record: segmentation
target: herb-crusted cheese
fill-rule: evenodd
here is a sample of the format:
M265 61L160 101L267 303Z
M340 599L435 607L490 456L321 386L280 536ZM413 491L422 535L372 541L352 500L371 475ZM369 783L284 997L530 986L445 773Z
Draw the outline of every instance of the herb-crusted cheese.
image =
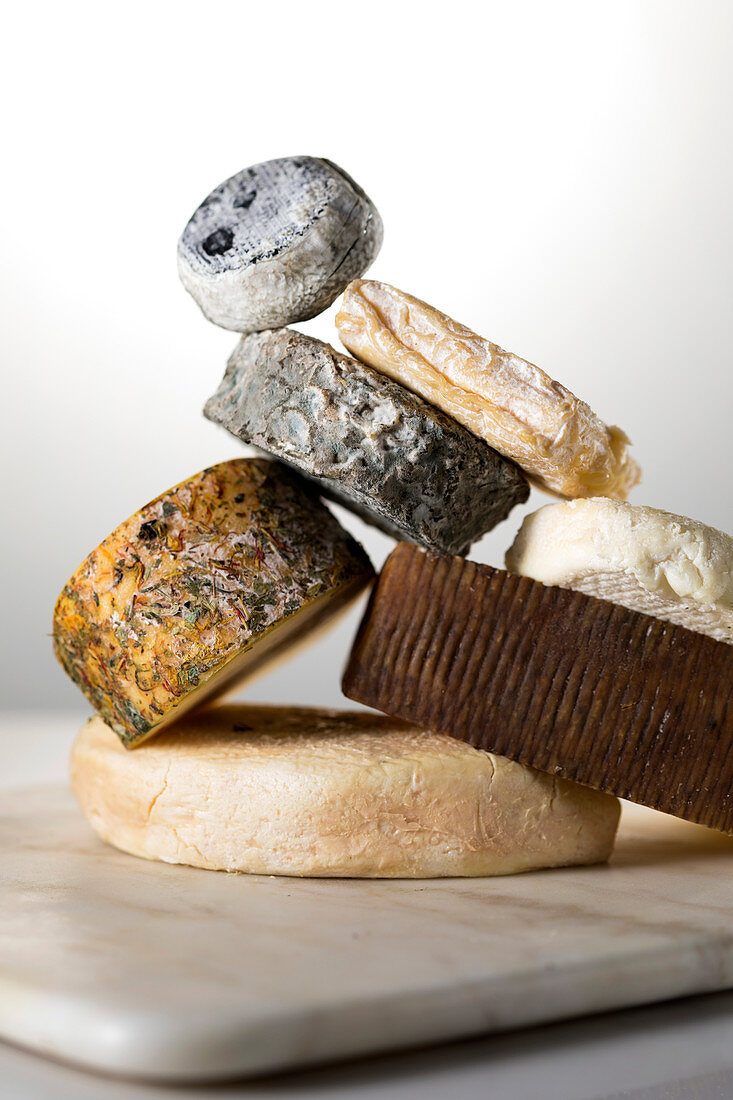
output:
M228 429L238 438L288 462L317 481L326 493L399 539L408 539L444 552L464 553L471 543L504 519L514 505L527 499L529 488L519 469L454 421L383 374L304 334L284 329L245 336L231 356L222 384L203 410L208 418Z
M373 574L367 556L315 496L310 486L285 466L262 459L239 459L208 468L155 499L121 525L82 564L61 592L54 613L53 633L56 656L98 712L128 746L135 745L205 697L223 690L306 627L328 616L368 584Z

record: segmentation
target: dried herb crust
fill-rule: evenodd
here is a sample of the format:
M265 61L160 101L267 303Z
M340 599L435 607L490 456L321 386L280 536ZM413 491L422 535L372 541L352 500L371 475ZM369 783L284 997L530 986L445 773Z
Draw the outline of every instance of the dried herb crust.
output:
M234 659L255 646L294 615L316 603L357 593L374 575L364 550L346 533L305 482L285 466L262 459L238 459L208 468L156 498L116 529L79 567L58 597L53 620L54 649L59 660L96 710L130 747L187 708L191 694L227 675Z

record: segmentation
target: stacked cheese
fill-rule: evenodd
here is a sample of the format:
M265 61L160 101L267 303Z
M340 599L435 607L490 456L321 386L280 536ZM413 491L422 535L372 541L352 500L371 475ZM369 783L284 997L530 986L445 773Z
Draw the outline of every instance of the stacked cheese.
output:
M384 876L483 875L606 859L611 851L622 793L659 805L663 797L645 782L647 745L667 701L684 712L687 684L703 661L721 677L730 667L733 547L727 537L686 521L622 503L640 477L625 436L539 368L501 349L428 305L388 285L360 279L380 248L383 227L373 203L347 174L327 160L300 156L255 165L218 186L195 211L179 242L180 277L211 321L244 333L204 414L267 457L225 462L182 481L124 522L78 569L59 596L54 619L55 652L98 713L79 734L72 761L73 785L85 814L103 838L136 855L211 868L281 874ZM320 496L334 499L405 543L386 564L353 650L343 690L391 717L279 707L201 707L336 613L374 579L368 557L331 515ZM525 523L506 565L537 580L491 576L458 556L529 496L528 481L571 501L545 509ZM618 774L594 763L644 674L654 697L637 703ZM702 724L733 740L727 704L717 689L685 714L684 734L694 740ZM324 310L345 290L336 326L351 357L288 327ZM654 637L679 659L671 684L662 667L646 668L643 635L651 613L676 624ZM706 792L693 799L681 786L663 807L705 821ZM618 700L609 687L622 657L632 671ZM555 598L544 583L588 593ZM672 564L662 580L654 564L662 550ZM733 827L716 804L711 823ZM604 714L593 702L597 691L610 703ZM575 665L562 664L570 644Z

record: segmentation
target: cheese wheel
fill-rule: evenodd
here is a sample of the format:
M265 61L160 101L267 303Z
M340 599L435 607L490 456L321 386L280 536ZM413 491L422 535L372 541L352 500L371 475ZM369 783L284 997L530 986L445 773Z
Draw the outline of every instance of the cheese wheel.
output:
M347 173L326 159L305 156L274 159L249 167L223 182L202 202L189 221L178 243L178 267L180 278L207 317L221 327L249 333L309 319L326 309L354 277L364 273L379 251L383 233L381 219L372 201Z
M351 353L419 394L511 459L546 490L567 497L605 496L623 499L640 479L640 469L628 452L629 440L619 428L606 426L589 406L535 365L485 339L433 307L385 283L357 279L348 286L336 322L342 342Z
M285 329L245 336L230 358L220 389L206 404L204 414L243 441L287 461L316 481L324 492L396 538L412 540L444 552L464 553L472 542L505 518L514 505L528 499L529 488L519 469L451 419L377 371L304 334Z
M682 516L648 507L596 498L549 505L526 517L506 557L507 569L550 585L556 585L599 597L733 644L733 537Z
M728 833L733 833L733 647L684 628L617 605L460 558L441 555L402 542L383 565L343 677L343 693L355 701L533 767Z
M262 459L239 459L206 469L158 497L118 527L79 567L60 594L54 613L53 633L56 653L64 668L127 746L133 746L209 696L225 690L305 632L331 616L368 584L374 575L367 556L316 497L311 486L285 466Z
M398 877L501 875L543 867L598 862L609 857L619 816L618 800L494 756L452 739L374 714L292 707L224 706L197 712L132 753L126 753L111 730L97 717L82 728L72 752L72 785L85 816L102 839L136 856L218 870L301 876Z

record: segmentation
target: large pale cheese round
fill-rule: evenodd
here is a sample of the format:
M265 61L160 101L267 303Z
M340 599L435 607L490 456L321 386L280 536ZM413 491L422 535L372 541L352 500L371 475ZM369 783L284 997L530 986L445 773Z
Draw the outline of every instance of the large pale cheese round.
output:
M373 578L368 557L317 498L311 485L284 465L262 459L239 459L208 468L162 494L120 525L79 567L58 597L53 622L54 645L59 660L95 708L127 745L133 746L212 694L219 694L353 599Z
M506 557L507 569L547 584L573 589L676 624L728 643L733 643L733 537L689 518L657 509L605 499L593 499L549 505L527 517Z
M100 718L92 718L81 730L72 753L72 785L85 816L102 839L136 856L218 870L298 876L416 877L498 875L544 867L599 862L610 856L619 816L617 799L481 751L460 741L371 713L268 706L224 706L196 712L130 754Z

